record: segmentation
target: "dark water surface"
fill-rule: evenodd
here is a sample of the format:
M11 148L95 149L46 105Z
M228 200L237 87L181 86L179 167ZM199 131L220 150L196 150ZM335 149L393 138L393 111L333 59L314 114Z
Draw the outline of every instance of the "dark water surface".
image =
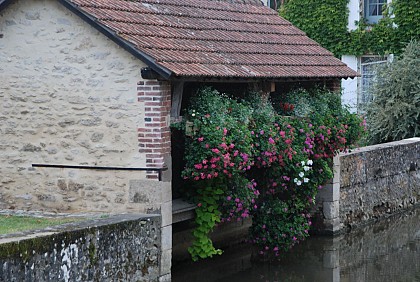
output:
M392 217L337 237L312 236L289 252L284 260L274 263L257 263L251 262L251 249L249 245L242 245L225 250L223 255L209 260L196 263L188 262L182 264L174 265L172 275L173 281L198 281L202 282L211 281L231 282L262 281L297 281L331 281L338 282L389 281L420 282L420 208L416 210Z

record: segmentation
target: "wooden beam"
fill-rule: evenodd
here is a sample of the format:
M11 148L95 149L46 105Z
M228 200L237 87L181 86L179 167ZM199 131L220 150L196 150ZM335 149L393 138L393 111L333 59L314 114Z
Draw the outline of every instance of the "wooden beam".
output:
M171 109L171 119L175 120L179 119L180 115L182 100L184 86L184 82L182 81L176 81L178 82L173 82L172 104Z

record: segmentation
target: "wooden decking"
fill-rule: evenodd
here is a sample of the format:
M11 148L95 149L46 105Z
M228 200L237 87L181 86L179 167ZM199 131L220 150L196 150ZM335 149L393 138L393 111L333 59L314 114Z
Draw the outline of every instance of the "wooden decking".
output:
M172 223L175 223L195 218L195 211L196 205L185 201L181 199L174 199L172 202Z

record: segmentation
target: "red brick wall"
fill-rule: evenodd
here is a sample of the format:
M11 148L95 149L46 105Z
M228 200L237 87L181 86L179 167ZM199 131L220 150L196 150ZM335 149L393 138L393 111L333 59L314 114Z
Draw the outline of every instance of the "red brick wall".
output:
M138 83L138 101L144 104L145 113L144 122L144 127L139 127L138 130L139 152L146 154L146 168L162 168L164 165L164 158L171 155L170 122L171 98L171 85L168 81L146 80ZM147 179L157 179L158 175L157 172L151 171L147 173Z

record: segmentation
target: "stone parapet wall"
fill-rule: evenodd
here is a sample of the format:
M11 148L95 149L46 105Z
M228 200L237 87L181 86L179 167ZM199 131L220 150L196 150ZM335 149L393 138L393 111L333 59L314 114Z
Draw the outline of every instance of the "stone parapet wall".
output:
M29 282L58 281L162 281L165 273L161 273L160 266L162 257L161 250L160 216L131 214L115 216L108 218L54 227L34 233L28 233L20 237L0 235L0 281L25 281Z
M331 183L321 190L317 198L317 207L315 213L316 230L328 233L336 233L348 228L355 227L384 216L390 215L417 205L420 201L420 138L412 138L404 140L360 148L348 153L342 153L334 158L334 178Z
M340 222L346 227L351 227L382 216L392 214L415 205L420 201L420 138L414 138L405 140L361 148L350 153L340 155Z

